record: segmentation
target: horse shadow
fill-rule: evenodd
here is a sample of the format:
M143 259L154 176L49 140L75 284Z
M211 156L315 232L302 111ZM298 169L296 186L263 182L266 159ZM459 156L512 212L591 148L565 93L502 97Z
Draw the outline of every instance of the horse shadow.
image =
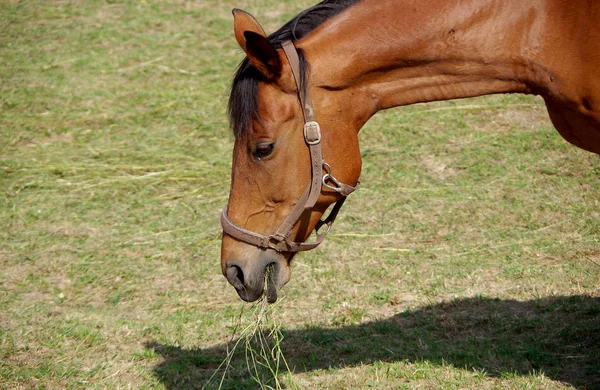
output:
M377 362L429 362L435 365L448 365L489 376L524 375L543 372L546 377L564 382L581 389L600 389L600 297L582 296L555 296L527 301L505 300L480 297L455 300L400 313L389 318L360 324L334 328L310 327L303 329L284 330L281 348L291 371L296 373L324 369L373 364ZM220 372L213 376L226 355L227 348L233 346L224 344L210 348L189 350L150 341L145 347L163 356L164 361L152 369L157 379L170 389L199 388L217 388L223 376L222 388L258 388L257 384L249 374L244 351L234 354L225 376Z

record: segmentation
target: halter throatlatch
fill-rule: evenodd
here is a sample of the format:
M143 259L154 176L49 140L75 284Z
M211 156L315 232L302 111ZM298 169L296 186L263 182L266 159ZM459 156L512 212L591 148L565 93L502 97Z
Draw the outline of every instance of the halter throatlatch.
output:
M300 61L295 47L291 41L286 41L281 45L290 64L296 84L304 118L304 138L309 150L311 161L311 180L290 213L279 227L276 232L268 236L253 232L238 226L230 220L227 214L227 207L223 210L221 221L222 228L225 233L239 240L264 249L272 249L278 252L295 252L313 249L323 241L328 232L347 196L358 188L359 182L354 187L340 182L331 174L331 167L324 161L321 144L321 129L314 115L314 109L309 92L300 86ZM294 226L304 211L313 208L321 192L323 186L340 194L342 198L335 203L328 217L318 222L316 226L316 240L312 242L301 243L292 241L290 237ZM326 230L319 234L319 229L326 225Z

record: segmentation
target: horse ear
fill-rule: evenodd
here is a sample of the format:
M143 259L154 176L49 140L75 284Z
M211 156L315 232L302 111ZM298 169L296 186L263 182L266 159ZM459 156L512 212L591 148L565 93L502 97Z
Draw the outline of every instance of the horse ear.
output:
M266 33L260 24L253 16L246 12L242 10L238 9L233 9L232 13L234 17L234 26L235 36L238 43L243 50L246 51L246 37L244 36L244 32L251 31L263 36L266 37Z
M246 38L246 53L251 63L269 80L274 80L280 77L282 69L282 65L276 50L266 37L263 36L251 31L245 31L244 35Z
M244 11L237 9L233 9L235 37L238 43L245 52L252 64L269 80L277 79L281 74L282 65L276 50L269 41L263 28L253 16Z

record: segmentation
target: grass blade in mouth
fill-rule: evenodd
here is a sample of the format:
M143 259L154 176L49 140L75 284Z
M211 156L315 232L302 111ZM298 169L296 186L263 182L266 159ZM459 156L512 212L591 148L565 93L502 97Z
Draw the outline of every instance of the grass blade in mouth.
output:
M275 281L274 272L274 264L270 264L266 267L265 274L265 278L264 283L265 293L267 297L267 302L272 303L276 302L277 298L277 286Z

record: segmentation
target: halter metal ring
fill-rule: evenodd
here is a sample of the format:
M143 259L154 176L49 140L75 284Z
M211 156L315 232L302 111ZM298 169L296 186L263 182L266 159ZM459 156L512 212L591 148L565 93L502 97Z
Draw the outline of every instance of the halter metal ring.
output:
M325 174L322 179L322 185L327 188L334 191L339 193L341 188L341 182L339 182L336 178L329 174ZM337 186L335 187L327 183L327 180L330 180Z
M340 193L342 187L342 183L337 180L331 173L331 169L330 165L326 162L323 162L323 169L327 172L323 175L322 180L322 185L327 188L336 192ZM335 185L335 187L327 183L328 180L331 180Z
M328 222L327 222L324 220L319 220L315 228L315 231L317 235L327 235L331 229L332 223ZM324 225L328 226L327 227L326 231L323 233L319 233L320 228Z

